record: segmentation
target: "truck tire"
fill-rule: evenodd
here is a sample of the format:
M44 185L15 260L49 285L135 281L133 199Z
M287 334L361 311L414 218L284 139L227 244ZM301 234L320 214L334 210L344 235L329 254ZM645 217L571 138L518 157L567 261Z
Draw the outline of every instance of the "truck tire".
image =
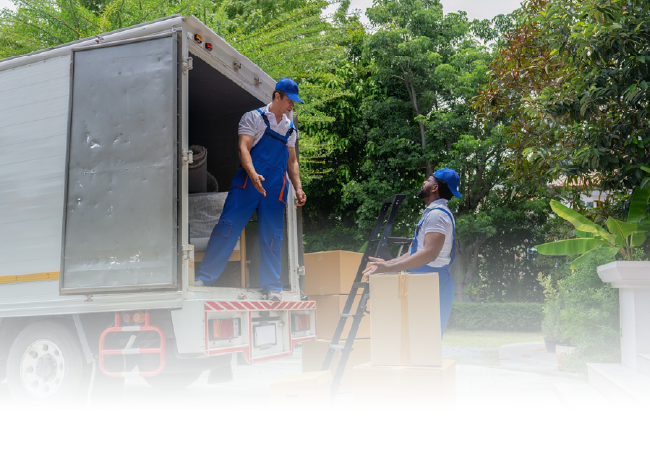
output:
M53 402L77 400L81 390L83 371L83 353L76 336L61 323L49 320L35 322L29 325L18 334L11 347L7 362L7 376L9 391L14 398L21 402Z
M153 377L144 377L145 381L151 386L157 389L172 390L177 390L185 388L196 382L201 375L203 371L198 371L194 372L168 373L162 373Z

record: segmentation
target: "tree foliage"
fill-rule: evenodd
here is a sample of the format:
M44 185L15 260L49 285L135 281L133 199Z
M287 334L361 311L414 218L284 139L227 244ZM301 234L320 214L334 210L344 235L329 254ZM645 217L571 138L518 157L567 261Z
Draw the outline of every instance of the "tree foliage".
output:
M476 103L488 121L497 118L508 121L509 146L513 150L509 161L516 176L524 180L537 180L541 183L562 180L605 190L630 189L640 184L646 175L642 169L650 159L650 133L648 125L648 100L650 31L648 3L642 0L529 0L524 4L517 28L505 35L505 40L491 66L490 80Z

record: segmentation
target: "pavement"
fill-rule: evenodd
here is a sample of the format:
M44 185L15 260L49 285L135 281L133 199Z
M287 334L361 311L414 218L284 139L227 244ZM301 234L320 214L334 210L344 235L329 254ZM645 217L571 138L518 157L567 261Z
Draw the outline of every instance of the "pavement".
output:
M499 365L480 364L483 357L494 358L486 353L487 349L463 348L445 349L445 357L463 355L463 362L474 356L478 364L456 364L456 409L469 410L476 407L543 408L588 407L610 407L610 402L601 395L582 377L559 371L554 354L545 351L543 342L528 342L502 346L498 349ZM207 371L196 382L184 390L162 392L149 386L142 378L126 379L124 395L111 400L125 407L168 405L172 404L178 407L197 407L208 404L251 406L269 404L269 387L272 382L285 376L301 372L301 350L299 346L292 357L255 365L233 365L233 381L217 384L207 384ZM5 381L0 383L0 405L11 405L12 401ZM354 394L340 394L334 402L334 407L354 404Z

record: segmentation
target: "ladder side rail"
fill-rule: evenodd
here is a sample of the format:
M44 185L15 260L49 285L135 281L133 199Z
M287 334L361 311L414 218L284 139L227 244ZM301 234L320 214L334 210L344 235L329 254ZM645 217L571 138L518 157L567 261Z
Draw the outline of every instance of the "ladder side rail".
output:
M331 394L335 396L341 383L342 377L348 362L349 356L353 349L353 345L362 319L366 311L366 307L369 296L369 288L366 286L361 298L355 315L343 350L335 373L332 381Z
M378 243L377 241L381 226L383 223L388 210L392 206L396 196L393 197L384 202L370 236L360 264L356 275L354 281L356 283L361 281L363 276L363 272L365 269L369 260L369 256L377 254ZM373 243L377 243L377 247L373 247Z
M388 241L399 207L407 195L401 194L396 194L393 198L392 207L385 226L376 248L375 257L379 257L385 259L391 257L388 247Z

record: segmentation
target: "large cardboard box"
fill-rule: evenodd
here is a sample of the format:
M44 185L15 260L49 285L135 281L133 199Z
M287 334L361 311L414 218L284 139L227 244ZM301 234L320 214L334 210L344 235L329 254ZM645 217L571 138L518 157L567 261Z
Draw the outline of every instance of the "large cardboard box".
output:
M438 277L437 273L416 274L402 273L400 274L379 274L370 276L370 296L373 307L370 317L372 341L371 361L373 365L418 366L442 366L442 347Z
M368 363L354 367L353 374L354 379L353 388L355 402L362 403L380 403L384 404L397 403L426 404L424 405L439 404L449 405L455 401L456 382L455 361L451 360L442 360L442 367L386 366L376 366Z
M330 402L331 394L331 380L332 376L330 371L319 371L316 372L293 374L272 382L270 388L270 397L271 403L290 404L322 404Z
M338 392L343 393L351 392L353 384L353 369L355 366L370 362L370 339L356 339L353 344L353 350L350 354L348 361L346 365ZM303 372L309 372L320 371L330 344L331 340L318 339L314 341L309 341L302 344L302 366ZM330 370L333 378L339 363L341 352L335 350L330 367Z
M305 295L318 295L349 294L362 258L363 254L346 251L328 251L326 252L320 252L304 254L305 278Z
M317 338L332 340L342 312L349 295L328 295L326 296L311 296L310 300L316 301L317 332ZM370 318L367 313L361 320L357 333L355 338L360 339L371 338L370 322ZM342 333L341 339L347 339L354 318L348 318ZM361 294L357 295L349 313L356 313ZM370 302L367 302L367 309L370 310Z

